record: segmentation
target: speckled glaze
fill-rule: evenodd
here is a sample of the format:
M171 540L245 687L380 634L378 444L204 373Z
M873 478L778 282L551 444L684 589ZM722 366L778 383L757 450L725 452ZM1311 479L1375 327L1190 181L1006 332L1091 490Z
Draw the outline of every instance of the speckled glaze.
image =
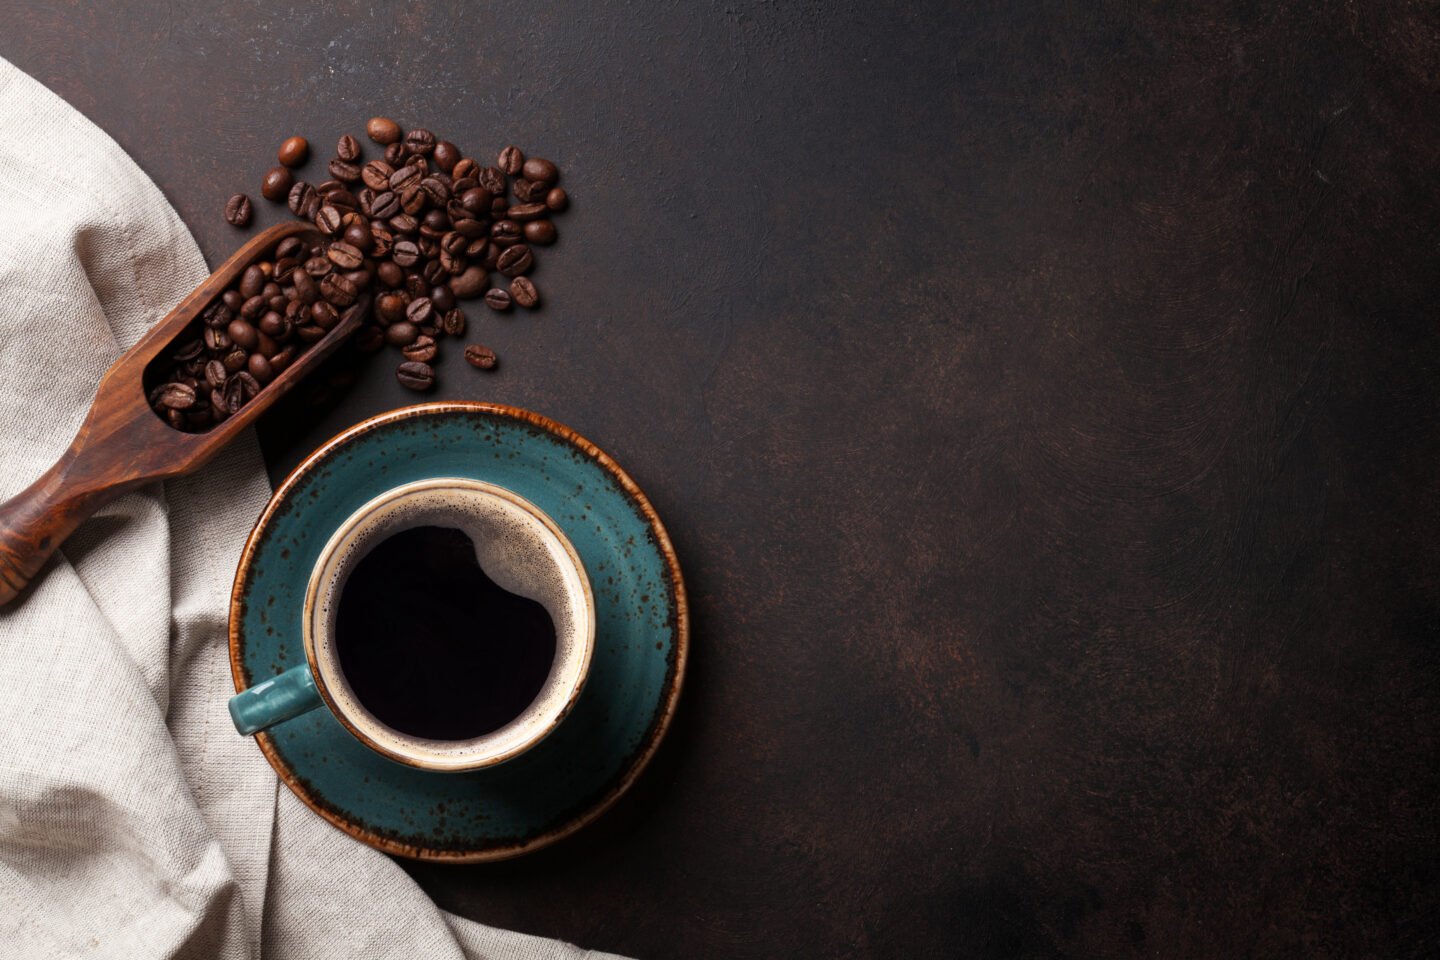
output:
M514 857L560 839L594 819L624 792L648 762L669 724L680 692L688 643L688 620L681 572L664 529L643 493L606 454L568 429L534 413L495 404L447 402L407 407L366 421L336 437L301 464L275 493L245 547L231 597L230 655L237 692L305 661L300 625L309 573L332 532L362 504L395 485L437 476L470 477L510 489L546 512L570 539L589 573L595 601L596 633L588 684L565 721L542 744L503 765L464 773L427 771L399 765L364 747L327 710L314 711L255 738L273 767L298 797L340 829L377 848L412 858L470 862Z

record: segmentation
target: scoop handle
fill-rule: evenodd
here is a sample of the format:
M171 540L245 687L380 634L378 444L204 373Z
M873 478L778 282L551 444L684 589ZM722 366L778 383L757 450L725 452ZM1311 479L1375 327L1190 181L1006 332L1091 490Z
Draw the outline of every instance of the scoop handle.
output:
M98 488L73 476L77 455L74 447L27 488L0 506L0 607L7 605L29 585L63 541L100 506L129 489L130 485L120 484Z

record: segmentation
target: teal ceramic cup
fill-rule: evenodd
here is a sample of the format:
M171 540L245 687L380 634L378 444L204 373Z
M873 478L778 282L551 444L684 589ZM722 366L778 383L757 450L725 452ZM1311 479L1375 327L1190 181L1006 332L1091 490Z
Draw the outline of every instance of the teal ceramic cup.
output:
M231 716L240 734L252 735L319 709L328 709L351 735L379 754L405 765L438 772L470 771L498 764L524 753L547 737L570 711L585 685L595 641L595 604L584 564L558 525L530 501L501 486L467 477L434 477L399 485L380 493L344 520L328 539L311 571L299 622L288 625L301 635L306 661L237 694L228 702ZM555 626L555 655L548 675L531 704L499 729L467 740L432 740L394 729L375 716L356 695L342 670L335 631L340 598L351 572L371 548L397 533L424 525L459 528L471 537L481 569L504 590L542 604ZM406 656L404 637L396 637L396 656Z

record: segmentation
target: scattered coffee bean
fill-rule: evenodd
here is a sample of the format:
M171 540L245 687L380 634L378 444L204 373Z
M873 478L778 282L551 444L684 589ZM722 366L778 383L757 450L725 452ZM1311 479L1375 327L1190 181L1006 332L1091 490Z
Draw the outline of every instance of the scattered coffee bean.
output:
M367 122L366 129L367 135L376 143L387 146L395 143L401 139L402 133L400 126L393 120L383 117L374 117Z
M338 139L336 150L336 156L342 161L353 163L361 156L361 148L358 140L350 134L345 134Z
M318 203L318 194L313 185L304 181L297 181L290 189L287 200L287 204L292 214L298 217L309 219L315 215L313 209Z
M462 336L466 329L466 317L463 311L457 308L447 311L443 316L440 326L446 335L454 337Z
M416 361L407 361L400 364L397 370L396 376L401 385L409 389L417 391L425 391L433 388L435 381L434 371L427 363Z
M526 180L545 184L547 188L554 184L559 175L556 165L547 159L532 157L525 160L522 169L521 174Z
M533 309L539 305L539 294L534 284L529 278L521 276L513 279L510 284L509 292L515 304L528 309Z
M489 348L479 344L471 344L464 349L464 356L468 364L478 369L488 370L496 367L498 359L494 351Z
M404 138L405 147L411 154L423 156L430 154L434 149L436 142L434 134L424 128L417 128L409 131Z
M282 165L293 168L302 165L307 160L309 151L308 141L302 136L292 136L283 141L278 152L278 160Z
M277 245L272 257L253 264L203 312L195 327L178 341L147 396L158 415L178 430L203 430L234 415L332 329L355 325L354 349L370 352L392 344L406 356L396 378L413 390L433 388L439 339L464 336L468 323L456 302L482 296L494 310L538 306L540 294L525 275L535 266L532 245L543 246L556 239L551 217L569 204L554 164L507 145L495 166L484 166L453 143L421 128L405 132L391 119L376 116L366 124L366 134L385 149L383 158L364 162L359 139L341 135L327 167L330 179L317 185L296 180L290 169L308 160L309 142L297 135L280 144L280 166L266 172L261 192L268 200L285 201L294 216L313 223L322 236L291 237ZM226 220L241 226L253 219L253 205L241 194L225 205ZM495 366L494 352L474 344L466 350L466 361L485 370ZM491 273L497 270L510 280L491 288Z
M430 364L436 357L438 350L434 339L430 336L420 335L408 345L402 348L402 355L408 360Z
M553 244L557 238L557 232L552 222L546 219L525 222L523 232L525 241L531 244L545 246Z
M252 203L247 195L242 193L231 196L225 205L224 216L227 222L234 226L243 228L251 222L253 210Z
M506 249L497 259L497 269L507 277L515 277L525 273L533 266L533 254L528 245L521 243Z
M285 201L294 182L293 176L289 168L282 166L277 166L270 169L262 179L261 192L263 197L274 202Z

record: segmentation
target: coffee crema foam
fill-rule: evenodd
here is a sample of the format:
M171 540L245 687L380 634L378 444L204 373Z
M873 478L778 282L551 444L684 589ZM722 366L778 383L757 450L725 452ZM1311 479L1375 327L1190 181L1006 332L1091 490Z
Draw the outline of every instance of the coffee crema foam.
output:
M365 505L343 525L326 547L327 559L315 570L310 587L313 609L306 626L307 644L312 642L320 680L341 714L389 751L419 760L464 762L527 741L553 724L572 697L587 667L594 628L589 586L568 545L534 506L509 491L483 482L456 478L429 480L394 489ZM384 724L359 701L341 671L335 643L335 622L344 588L357 563L376 546L398 533L424 526L448 527L462 531L473 541L477 562L486 575L504 590L541 604L549 615L555 627L555 655L547 679L530 705L501 728L468 740L430 740L405 734Z

